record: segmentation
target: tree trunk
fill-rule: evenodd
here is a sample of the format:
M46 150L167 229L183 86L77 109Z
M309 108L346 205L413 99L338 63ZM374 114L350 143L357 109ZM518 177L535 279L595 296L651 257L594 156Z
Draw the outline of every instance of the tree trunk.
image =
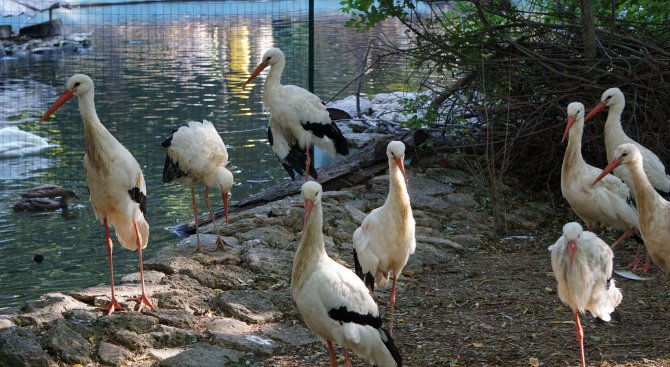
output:
M594 19L593 0L581 0L581 9L583 33L583 39L584 55L586 59L596 59L596 43L595 28L593 20Z

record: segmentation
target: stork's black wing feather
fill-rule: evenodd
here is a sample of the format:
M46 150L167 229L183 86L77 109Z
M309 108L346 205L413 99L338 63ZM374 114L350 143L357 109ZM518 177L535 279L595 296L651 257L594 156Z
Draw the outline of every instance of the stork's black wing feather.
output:
M170 157L168 153L165 160L164 167L162 175L162 182L167 183L171 182L178 178L187 176L187 173L183 171L180 167L178 161L173 161ZM179 128L175 128L167 138L162 142L161 141L161 146L165 148L170 148L175 132L177 132Z
M292 145L287 156L283 159L277 155L277 157L282 166L289 174L292 180L295 181L296 173L300 176L304 176L304 168L306 164L306 153L297 143ZM317 173L313 165L310 165L309 169L309 173L314 179L318 179ZM268 127L268 140L271 146L273 144L273 135L270 127Z
M145 215L146 215L147 205L147 198L145 194L141 191L139 187L135 187L128 191L128 192L133 201L137 202L139 205L141 212Z

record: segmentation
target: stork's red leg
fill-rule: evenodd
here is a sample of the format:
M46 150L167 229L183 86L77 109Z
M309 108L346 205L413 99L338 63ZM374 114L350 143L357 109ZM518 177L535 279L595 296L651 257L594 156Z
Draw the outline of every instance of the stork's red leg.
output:
M138 228L137 222L133 222L136 235L136 244L138 253L140 269L141 295L137 297L129 298L128 301L134 301L139 303L137 311L141 312L145 304L155 311L156 309L152 304L146 295L144 283L143 265L142 254L142 238Z
M106 241L108 256L110 271L111 297L109 305L102 307L97 307L97 309L108 311L107 315L111 315L115 309L122 310L126 310L117 302L115 295L114 280L113 265L113 261L112 257L113 247L109 229L106 217L103 221L105 230L106 237Z
M633 235L634 231L634 229L632 228L628 228L611 246L611 248L614 249L616 245L632 235Z
M209 198L209 189L207 186L205 189L205 199L206 203L209 213L210 219L214 227L216 234L216 250L223 249L225 244L225 241L221 238L218 227L216 224L216 221L214 217Z
M329 354L330 360L330 366L333 367L337 367L337 363L333 346L331 341L329 339L327 342L327 346Z
M580 347L581 362L580 366L582 367L586 367L583 340L583 331L580 320L578 311L573 311L575 318L577 334L577 337Z
M307 182L309 178L309 169L311 162L310 152L310 148L309 143L306 148L306 161L305 178L305 182Z
M624 269L636 270L639 265L640 261L640 251L641 245L638 245L638 247L635 258L634 259L631 263L624 267Z
M394 312L396 296L396 287L397 279L398 275L394 272L393 281L390 296L390 312L389 331L392 337L393 333L394 317Z
M345 363L347 367L352 367L352 365L347 348L345 347L344 349Z
M228 202L229 196L227 192L224 192L222 189L221 194L222 192L222 198L224 207L225 217L225 223L228 224L229 224L228 215Z
M643 273L648 273L650 270L651 266L649 253L647 252L646 256L645 263L643 270Z
M203 251L203 250L200 243L199 232L198 215L197 206L195 198L194 186L191 186L192 201L192 205L194 213L194 220L196 236L196 240L197 244L195 249L194 252L199 252Z

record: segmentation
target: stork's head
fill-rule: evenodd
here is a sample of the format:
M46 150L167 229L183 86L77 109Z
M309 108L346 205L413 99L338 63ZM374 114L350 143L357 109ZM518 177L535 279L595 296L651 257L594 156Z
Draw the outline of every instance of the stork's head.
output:
M402 141L392 141L388 144L386 153L389 160L389 164L393 164L397 165L406 182L407 180L406 173L404 167L405 146Z
M611 162L605 167L600 175L593 181L592 185L594 185L604 177L622 164L629 166L629 168L636 166L642 166L643 158L638 148L634 144L626 143L618 146L615 150Z
M83 95L93 91L94 87L92 79L86 75L82 74L75 74L66 82L66 89L43 116L40 121L44 121L64 104L73 97Z
M583 124L584 112L584 105L579 102L573 102L568 105L567 110L568 119L564 133L561 142L565 140L570 130L576 122L579 126L579 124Z
M618 108L622 110L625 105L625 98L622 92L619 88L609 88L602 94L600 102L595 105L589 113L585 116L585 121L587 121L600 112L606 108Z
M582 237L583 229L580 224L575 222L571 222L564 225L563 230L563 237L564 237L568 247L569 266L571 270L573 264L575 251L577 246L577 242L580 242Z
M264 53L262 57L262 61L252 73L248 79L243 85L243 87L253 80L263 70L268 66L272 66L281 62L282 64L285 60L285 57L282 51L278 48L271 48Z
M306 227L311 215L312 209L315 204L320 205L321 201L322 187L318 182L314 181L306 181L302 186L301 191L304 202L305 210L305 217L303 226L303 230Z

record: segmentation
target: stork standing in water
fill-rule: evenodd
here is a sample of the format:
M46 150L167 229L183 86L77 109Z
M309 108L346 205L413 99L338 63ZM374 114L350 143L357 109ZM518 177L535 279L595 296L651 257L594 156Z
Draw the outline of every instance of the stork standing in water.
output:
M316 179L317 175L316 171L310 164L310 145L316 145L331 156L338 154L347 156L349 152L347 142L342 133L330 116L329 112L317 96L298 86L281 84L281 77L285 64L285 58L283 52L277 48L271 48L264 53L262 61L243 85L250 83L262 70L269 66L270 70L265 80L263 100L265 108L270 112L270 119L268 131L268 139L276 156L290 176L295 180L295 172L304 173L306 181L310 175Z
M600 102L596 104L586 116L584 121L587 121L607 107L608 113L604 129L605 139L606 154L608 162L612 161L615 149L622 144L629 143L635 145L640 152L644 160L644 172L652 186L657 192L667 200L670 199L670 176L667 175L665 167L662 161L651 151L627 136L622 127L621 118L623 110L625 106L625 99L623 94L619 88L610 88L603 93ZM633 180L630 173L625 165L620 165L612 173L622 179L628 186L632 195L635 189ZM628 267L635 269L639 265L640 259L640 248L639 246L634 261ZM643 269L645 273L650 270L649 256L647 255Z
M648 252L656 265L660 267L666 274L670 274L670 203L661 196L649 180L643 168L646 164L639 148L635 144L627 143L621 145L615 149L611 163L607 166L594 182L595 184L611 171L622 165L626 166L634 184L637 207L639 218L641 234Z
M413 217L407 185L406 175L403 162L405 154L405 147L403 142L393 141L387 145L387 153L389 168L389 192L384 205L373 210L363 221L353 234L353 255L356 272L372 293L375 285L382 288L388 286L390 273L393 272L392 286L390 296L390 322L389 327L392 333L393 327L393 316L395 305L397 280L410 255L414 253L416 247L415 232L415 221Z
M576 214L586 223L590 232L596 224L601 223L616 230L625 231L612 247L627 237L636 233L639 229L637 212L628 188L622 180L612 175L608 175L597 185L592 185L595 178L600 174L601 170L586 163L581 155L581 144L584 122L584 105L578 102L569 103L567 110L568 120L563 137L569 136L561 171L561 186L562 194Z
M333 342L343 347L347 366L352 366L346 349L351 349L364 360L379 367L393 367L402 365L401 357L390 335L382 326L382 321L376 304L363 282L350 270L331 259L326 253L322 231L323 221L321 185L313 181L305 182L301 189L305 207L303 235L294 258L291 283L293 297L307 326L327 343L331 367L337 366Z
M605 321L611 321L610 315L622 300L621 291L615 286L615 282L612 278L613 258L613 253L610 247L593 233L586 231L577 223L572 222L564 225L563 234L556 243L548 248L551 253L552 270L558 283L558 294L562 302L570 306L574 314L578 341L580 345L581 367L586 367L583 340L583 331L580 320L579 314L588 310L592 315Z
M215 228L217 239L216 250L223 249L225 243L221 237L211 207L209 199L209 188L214 188L221 191L224 208L226 225L228 221L228 196L233 184L233 175L226 167L228 160L228 155L226 147L216 129L211 122L205 120L201 123L194 120L173 131L171 135L160 144L168 150L163 171L163 182L168 183L178 181L188 185L191 191L197 244L195 252L202 251L198 227L198 215L194 189L195 184L205 184L205 198L211 220Z
M79 96L79 106L83 122L86 142L86 153L84 157L84 165L86 181L90 192L90 199L95 215L104 224L110 272L111 294L111 303L104 308L110 315L117 309L123 309L116 299L114 284L112 252L112 243L109 227L113 227L119 241L124 248L138 252L141 284L141 295L127 300L138 302L138 312L146 305L155 310L145 292L143 268L142 251L148 244L149 226L145 219L147 205L146 186L141 168L130 152L120 143L113 136L101 123L95 110L93 81L87 75L77 74L68 79L66 89L42 117L42 122L74 96Z

